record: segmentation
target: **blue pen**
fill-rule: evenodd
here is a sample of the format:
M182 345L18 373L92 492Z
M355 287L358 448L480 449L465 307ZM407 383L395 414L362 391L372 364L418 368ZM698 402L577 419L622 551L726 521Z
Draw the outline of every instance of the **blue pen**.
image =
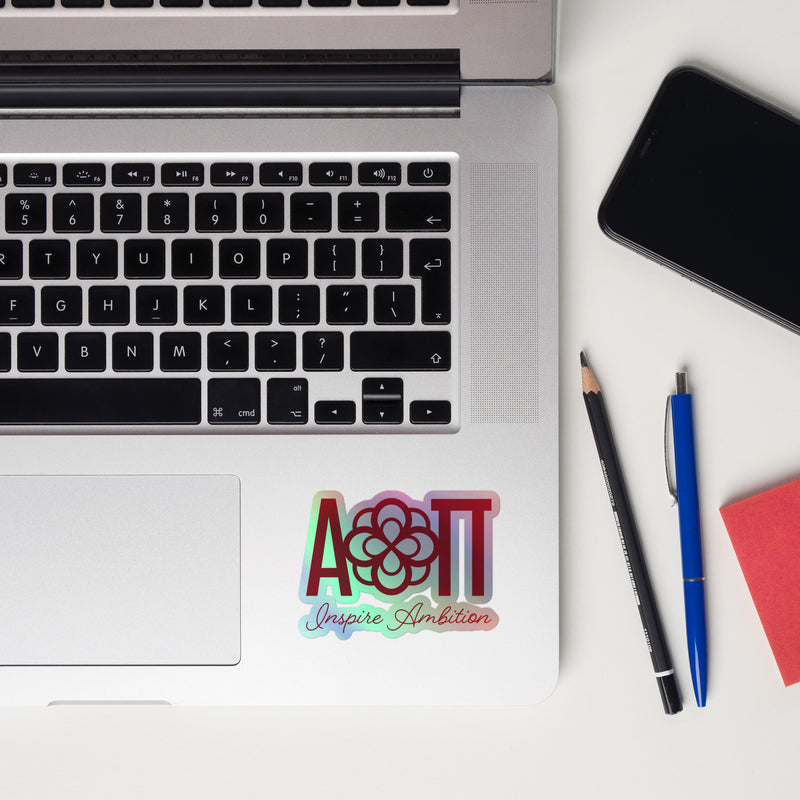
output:
M687 377L685 372L678 372L676 376L676 393L670 396L675 463L675 494L678 504L687 639L692 679L697 706L702 707L706 706L707 652L706 621L704 590L704 575L702 557L692 403L692 396L687 389Z

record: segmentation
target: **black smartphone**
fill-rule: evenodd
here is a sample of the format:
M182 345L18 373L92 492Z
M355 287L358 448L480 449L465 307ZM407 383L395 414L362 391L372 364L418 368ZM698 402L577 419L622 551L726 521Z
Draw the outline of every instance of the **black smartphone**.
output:
M696 68L682 67L671 72L663 82L599 209L599 222L604 232L615 240L800 333L800 121Z

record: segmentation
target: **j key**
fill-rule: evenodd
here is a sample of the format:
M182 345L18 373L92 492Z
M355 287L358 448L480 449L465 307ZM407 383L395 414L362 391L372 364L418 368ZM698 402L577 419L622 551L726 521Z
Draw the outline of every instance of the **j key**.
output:
M177 288L173 286L139 286L136 290L136 322L140 325L173 325L177 323Z
M243 202L243 229L248 232L281 232L284 227L284 202L283 195L278 193L249 193L244 195Z
M165 244L163 240L151 239L131 239L124 242L124 276L129 279L151 279L164 278L166 269Z
M247 333L215 333L208 334L207 341L207 355L208 369L212 371L247 371L249 364L249 338Z
M55 372L58 368L58 335L54 333L20 333L17 338L17 369L21 372Z
M373 232L378 230L379 224L379 202L377 193L341 193L338 198L338 224L339 230L347 232Z
M160 359L160 371L199 371L201 367L201 335L196 332L169 332L162 333L159 339Z
M41 164L21 163L14 166L13 171L14 185L21 187L41 187L52 186L56 184L57 175L56 166L53 164Z
M301 232L325 232L331 230L332 222L332 208L330 195L325 193L294 193L290 199L290 225L292 231Z
M43 378L3 379L0 383L0 424L119 424L123 425L160 424L198 424L201 419L201 381L196 378L105 378Z
M136 233L141 230L142 214L142 203L140 195L127 193L119 194L101 194L100 203L100 228L103 233Z
M358 183L365 186L376 185L396 185L400 183L402 175L401 165L398 163L380 162L365 162L358 165Z
M261 276L261 265L260 260L261 256L260 243L259 239L228 239L220 241L219 250L219 275L223 278L257 278Z
M53 198L53 230L58 233L68 233L72 232L89 233L94 230L94 197L90 194L56 194Z
M352 168L351 164L342 162L327 162L323 163L312 163L309 167L309 181L311 185L329 186L336 185L349 185L352 181Z
M257 371L294 371L296 367L296 335L292 332L257 332L255 338L255 366Z
M127 325L130 320L130 287L115 285L113 286L93 286L89 288L88 306L89 324L94 325Z
M118 245L115 239L99 239L97 240L79 240L76 247L76 270L78 278L85 279L112 279L118 276Z
M386 229L392 231L450 231L450 194L445 192L391 192L386 195Z
M326 319L328 324L339 325L362 325L367 323L367 290L365 286L343 285L345 286L328 286L326 290Z
M317 401L314 406L314 415L316 424L354 424L356 419L356 406L354 401Z
M188 324L209 325L222 325L225 320L225 303L224 288L220 286L188 286L184 288L183 299L184 322Z
M253 185L253 165L248 163L216 163L211 165L210 172L211 184L217 186ZM200 1L196 4L200 5Z
M314 244L314 275L318 278L351 278L355 276L356 268L355 241L351 239L317 239Z
M308 371L342 371L344 367L344 338L342 332L316 331L303 333L303 370Z
M270 378L267 382L267 421L271 424L306 424L308 420L308 383L307 379L283 378Z
M290 163L286 162L277 162L275 163L264 163L260 165L259 174L260 183L264 186L273 186L298 185L302 183L302 177L303 171L302 164L295 162ZM295 3L287 3L287 5L300 5L299 0ZM267 3L261 3L261 5L267 5Z
M153 164L143 163L120 163L112 165L112 184L115 186L152 186L155 182L155 168Z
M272 323L272 290L271 286L255 285L232 286L231 295L231 322L235 325L253 325L258 324L267 325Z
M21 278L23 273L22 254L22 242L18 240L0 240L0 280L13 279L17 279Z
M203 185L204 180L204 168L202 163L164 163L161 168L161 185L167 186Z
M408 165L407 172L407 180L410 185L449 185L451 176L450 164L446 162L413 162ZM409 0L409 5L415 4Z
M13 286L15 287L0 287L0 325L30 325L34 324L35 308L35 296L33 287Z
M174 239L171 246L171 264L172 278L211 278L213 273L213 247L210 239Z
M412 239L409 248L409 267L411 277L421 279L421 319L424 324L446 324L450 322L451 314L451 270L450 259L451 253L449 239Z
M92 186L101 186L105 185L106 179L106 168L104 164L100 163L88 163L86 164L64 164L62 171L62 181L65 186L69 187Z
M366 278L401 278L403 274L403 242L399 239L364 239L362 245L362 275Z
M436 330L426 331L360 331L352 333L350 337L351 369L361 371L389 371L398 370L421 371L445 371L451 368L451 341L449 332Z
M279 289L278 295L279 301L279 323L285 325L315 325L320 323L320 292L318 286L283 285Z
M46 229L46 198L44 194L8 194L5 198L5 228L8 233L43 233Z
M41 322L45 325L79 325L82 321L82 289L77 286L48 286L41 289Z
M31 240L29 247L29 276L34 279L65 279L70 277L70 242L66 240Z
M413 286L403 285L379 285L374 288L374 320L377 325L409 325L415 322L415 290Z
M65 337L65 369L70 372L103 372L106 367L106 338L104 333L98 333L69 332Z
M236 231L236 196L231 193L201 193L195 197L195 229L199 232L212 232L216 231L231 232Z
M153 335L149 333L138 333L120 332L112 334L112 367L115 372L125 371L148 372L153 370L154 361L153 344Z
M153 193L148 196L148 231L153 232L186 232L189 228L189 200L187 194L177 193Z
M266 245L267 276L271 278L305 278L308 274L308 243L303 239L270 239Z
M208 423L213 424L258 424L261 420L261 382L256 378L215 378L208 381Z

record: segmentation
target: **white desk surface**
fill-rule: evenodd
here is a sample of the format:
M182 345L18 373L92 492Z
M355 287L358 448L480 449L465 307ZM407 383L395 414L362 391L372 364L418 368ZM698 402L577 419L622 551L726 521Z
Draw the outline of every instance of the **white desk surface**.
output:
M717 510L724 503L800 475L800 429L798 417L800 338L608 241L596 226L596 207L661 78L675 65L691 62L709 67L794 112L800 112L800 2L792 0L563 0L558 78L552 92L560 109L561 141L561 603L561 672L556 694L539 707L510 709L286 709L62 708L3 710L0 714L0 795L11 800L165 798L469 798L796 797L800 685L784 689ZM677 369L687 367L694 390L708 605L710 662L708 708L695 709L686 664L676 513L666 493L662 454L663 408ZM585 348L604 391L684 697L685 710L674 718L663 715L581 397L578 353Z

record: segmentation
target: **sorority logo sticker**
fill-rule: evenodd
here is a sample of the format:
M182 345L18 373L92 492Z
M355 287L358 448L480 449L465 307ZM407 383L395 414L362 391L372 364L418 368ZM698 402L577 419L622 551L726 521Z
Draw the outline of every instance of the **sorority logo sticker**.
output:
M311 607L298 625L302 634L312 639L333 632L339 639L347 639L356 631L374 631L394 639L406 633L491 630L498 624L498 614L486 605L492 597L492 521L499 511L501 501L495 492L429 492L420 503L399 492L385 492L353 507L348 514L342 494L322 491L314 497L301 579L300 599ZM463 560L458 544L463 523ZM459 573L459 564L464 563L463 581Z

